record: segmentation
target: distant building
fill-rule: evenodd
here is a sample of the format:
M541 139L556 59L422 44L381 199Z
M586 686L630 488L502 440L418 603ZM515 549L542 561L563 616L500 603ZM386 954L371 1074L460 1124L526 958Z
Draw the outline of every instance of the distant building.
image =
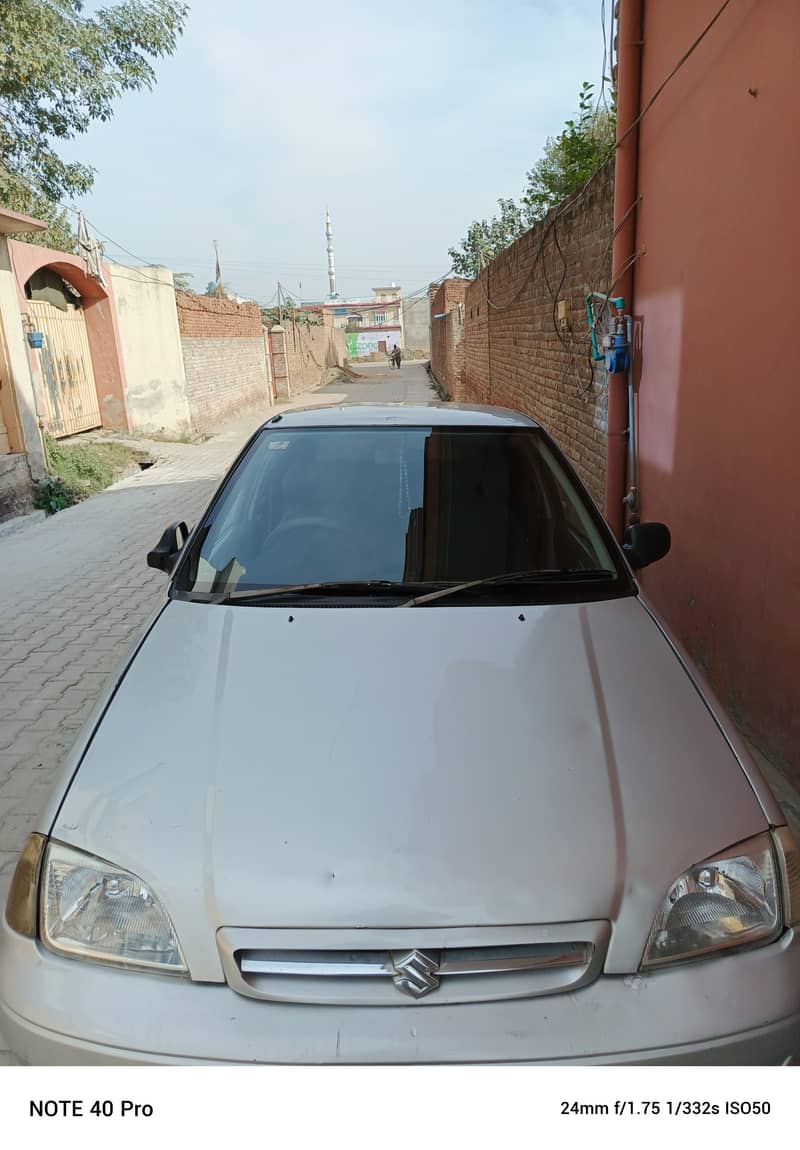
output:
M344 328L348 358L354 358L379 353L388 353L395 347L405 347L403 317L402 288L394 283L390 286L373 288L373 299L329 299L320 304L312 305L332 315L334 327Z

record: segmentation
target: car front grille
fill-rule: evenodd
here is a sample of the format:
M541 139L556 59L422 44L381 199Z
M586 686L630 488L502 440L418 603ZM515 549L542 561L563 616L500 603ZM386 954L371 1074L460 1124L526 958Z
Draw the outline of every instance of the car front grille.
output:
M481 930L474 931L473 945L463 945L463 931L419 931L387 932L400 937L386 939L390 945L297 947L273 944L284 941L279 937L293 932L220 931L220 948L229 986L245 996L271 1001L325 1005L390 1006L478 1002L570 992L592 981L601 967L607 941L606 924L581 924L583 937L535 941L536 928L489 928L486 943L481 945ZM302 935L358 935L366 932L305 931Z

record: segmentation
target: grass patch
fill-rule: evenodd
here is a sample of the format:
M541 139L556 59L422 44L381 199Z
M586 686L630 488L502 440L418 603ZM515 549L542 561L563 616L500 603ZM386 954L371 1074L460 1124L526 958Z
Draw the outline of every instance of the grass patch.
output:
M451 402L451 397L440 384L433 373L431 363L427 362L425 366L430 382L441 402Z
M38 484L34 500L37 508L52 514L85 499L109 486L134 463L147 458L147 454L119 443L80 442L68 443L45 436L45 445L50 475Z

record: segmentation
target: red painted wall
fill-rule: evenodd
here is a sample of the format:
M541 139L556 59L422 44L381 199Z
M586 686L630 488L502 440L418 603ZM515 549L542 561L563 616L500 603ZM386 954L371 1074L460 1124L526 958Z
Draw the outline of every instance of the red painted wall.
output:
M800 261L800 102L797 96L797 62L800 58L800 3L796 0L735 0L641 122L637 247L647 249L636 265L634 311L641 327L642 357L638 396L639 460L643 518L666 520L673 532L673 554L644 575L644 588L688 647L735 718L762 748L789 761L800 776L800 382L798 367L798 268ZM644 0L642 106L717 10L720 0Z

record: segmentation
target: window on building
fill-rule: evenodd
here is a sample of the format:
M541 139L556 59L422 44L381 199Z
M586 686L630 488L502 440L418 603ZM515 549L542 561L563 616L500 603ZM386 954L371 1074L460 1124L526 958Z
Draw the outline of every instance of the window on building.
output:
M376 325L381 326L386 324L387 320L387 316L386 312L376 312L374 315L374 321Z

